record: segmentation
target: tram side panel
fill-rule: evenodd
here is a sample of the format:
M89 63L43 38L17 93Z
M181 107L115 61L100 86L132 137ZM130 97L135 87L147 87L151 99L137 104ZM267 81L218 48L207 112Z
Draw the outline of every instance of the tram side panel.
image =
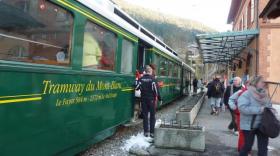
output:
M160 91L162 98L163 102L162 105L164 105L171 102L180 96L180 88L181 84L180 77L180 71L179 62L178 62L167 56L160 53L160 51L155 48L151 48L148 52L148 56L146 57L147 61L149 64L153 64L157 67L156 70L157 80L160 87ZM161 107L160 103L158 103L158 107Z

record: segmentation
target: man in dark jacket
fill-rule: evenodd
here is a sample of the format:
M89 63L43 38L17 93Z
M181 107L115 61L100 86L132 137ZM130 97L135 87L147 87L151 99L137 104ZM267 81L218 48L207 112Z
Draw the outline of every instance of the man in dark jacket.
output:
M221 99L223 96L224 90L225 90L224 86L220 81L220 76L216 76L216 78L209 84L208 91L208 96L210 96L210 97L209 101L210 99L211 110L212 108L211 112L211 116L212 114L216 114L218 115L220 109L220 105Z
M186 89L186 93L189 94L189 89L190 81L187 77L186 79L185 84Z
M224 101L225 105L229 108L231 115L232 119L229 125L228 124L228 129L232 131L233 130L234 130L234 134L238 135L238 131L235 119L235 115L234 110L230 109L229 104L228 106L229 98L232 94L233 96L233 94L241 89L242 89L242 81L240 77L234 77L233 82L233 84L232 84L228 86L227 86L224 96Z
M193 94L196 94L197 93L198 81L196 77L193 81Z
M136 90L141 90L141 103L143 115L143 121L144 133L145 137L148 137L148 133L150 132L150 137L154 137L155 117L155 97L158 97L158 100L161 101L161 97L159 92L159 88L157 83L153 75L153 71L151 67L150 66L146 66L145 73L140 79L137 85ZM148 124L148 113L150 113L150 125L149 127ZM150 126L150 130L149 129Z

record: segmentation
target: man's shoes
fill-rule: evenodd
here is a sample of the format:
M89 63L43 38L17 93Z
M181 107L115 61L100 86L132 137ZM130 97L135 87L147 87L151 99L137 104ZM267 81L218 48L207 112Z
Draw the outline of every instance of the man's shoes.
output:
M150 137L153 138L154 138L154 133L150 133Z
M213 106L210 114L213 115L217 112L215 108Z
M144 133L145 138L146 137L149 137L149 134L148 133Z

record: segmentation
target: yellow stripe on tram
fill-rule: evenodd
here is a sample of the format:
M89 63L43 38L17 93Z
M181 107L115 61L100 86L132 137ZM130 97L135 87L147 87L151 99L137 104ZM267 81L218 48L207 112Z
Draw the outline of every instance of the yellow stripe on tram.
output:
M123 92L128 91L133 91L135 89L133 88L128 88L126 89L122 89Z
M43 94L24 94L26 95L21 95L7 96L0 96L0 99L7 98L14 98L21 97L34 96L40 96Z
M0 100L0 104L14 103L21 102L34 101L38 101L42 99L42 97L36 97L32 98L28 98L14 99L4 100Z

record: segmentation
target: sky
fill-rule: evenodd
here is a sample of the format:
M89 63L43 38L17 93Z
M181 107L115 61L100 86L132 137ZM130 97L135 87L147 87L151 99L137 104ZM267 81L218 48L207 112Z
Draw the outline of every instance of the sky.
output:
M157 11L176 16L197 21L202 23L216 30L221 32L231 30L231 25L227 25L227 18L231 2L231 0L124 0L126 1L143 7Z

